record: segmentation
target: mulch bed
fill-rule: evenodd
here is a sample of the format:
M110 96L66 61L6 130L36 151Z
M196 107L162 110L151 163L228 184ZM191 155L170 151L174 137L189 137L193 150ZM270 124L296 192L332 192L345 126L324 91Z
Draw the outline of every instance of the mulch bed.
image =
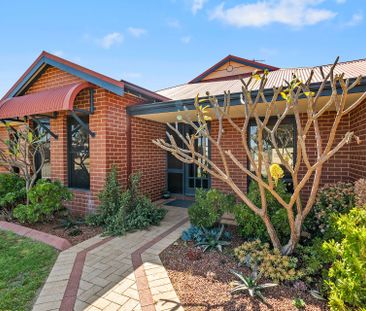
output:
M302 291L295 289L292 285L287 286L283 285L261 291L267 299L265 303L258 299L250 297L247 293L243 292L235 295L230 295L231 285L229 283L237 279L228 271L231 269L249 274L249 270L238 266L237 262L233 256L233 248L244 242L236 233L233 227L229 228L233 235L231 246L224 249L224 253L213 251L204 253L200 253L196 259L197 249L193 243L186 243L180 240L170 246L161 253L160 256L164 266L167 270L172 283L181 302L184 309L188 311L216 311L220 310L225 311L260 311L264 310L285 311L297 310L292 304L293 298L302 298L306 304L305 310L313 311L328 310L326 303L315 299L307 292Z
M54 235L65 239L69 241L73 245L75 245L91 238L99 234L103 231L101 227L94 227L88 226L84 224L78 226L81 231L81 234L74 236L69 235L67 230L64 228L56 228L60 226L60 220L55 219L51 222L47 223L27 224L21 224L21 225L40 231Z

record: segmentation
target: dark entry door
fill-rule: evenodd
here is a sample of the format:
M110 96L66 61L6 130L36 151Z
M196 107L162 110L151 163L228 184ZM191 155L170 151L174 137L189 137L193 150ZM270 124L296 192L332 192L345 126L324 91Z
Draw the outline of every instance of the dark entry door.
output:
M185 195L195 195L195 188L203 188L207 189L209 186L209 177L208 173L204 171L201 167L195 164L185 164ZM209 144L208 139L200 137L200 138L196 140L195 147L198 153L209 156ZM193 134L193 130L194 129L190 128L186 130L190 135Z
M168 152L167 159L168 169L167 173L167 177L168 189L171 193L188 195L189 196L194 196L196 188L203 188L207 189L210 185L210 179L208 173L203 171L200 167L194 164L185 164L178 160L172 155ZM201 138L196 141L196 150L201 153L204 152L209 158L209 147L208 140L204 145L203 138ZM181 124L179 125L181 133L187 134L192 134L193 129L186 125ZM183 147L182 142L173 134L179 147ZM168 129L168 133L172 133L170 129Z

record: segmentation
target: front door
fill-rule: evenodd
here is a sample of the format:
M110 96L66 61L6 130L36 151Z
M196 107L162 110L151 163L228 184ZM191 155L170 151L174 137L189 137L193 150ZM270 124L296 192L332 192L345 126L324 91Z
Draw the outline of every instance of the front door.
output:
M178 194L183 194L189 196L195 196L195 188L201 188L208 189L210 185L210 178L208 173L203 171L200 167L194 164L187 164L183 163L178 160L172 155L168 152L168 168L167 175L168 189L171 193ZM209 158L209 144L207 138L204 145L204 138L200 138L196 140L196 150L202 154L203 153ZM193 134L193 129L187 125L179 124L180 130L183 135L189 134ZM182 143L179 138L174 136L179 147L183 147ZM168 128L169 134L172 131Z
M185 195L195 195L195 188L203 188L207 189L209 186L209 177L208 173L203 171L203 169L195 164L185 164ZM208 139L200 137L196 141L195 145L196 151L209 157ZM190 135L194 133L191 127L186 130Z

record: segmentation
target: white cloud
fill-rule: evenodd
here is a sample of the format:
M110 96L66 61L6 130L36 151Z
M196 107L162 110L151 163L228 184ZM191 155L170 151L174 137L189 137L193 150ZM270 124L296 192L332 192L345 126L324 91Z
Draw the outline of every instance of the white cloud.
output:
M195 14L199 11L203 9L204 5L208 0L193 0L191 9L193 14Z
M173 20L168 20L167 23L168 26L172 28L177 28L177 29L182 27L180 21L176 19L171 19Z
M189 44L191 41L191 37L189 36L185 36L181 37L181 42L185 44Z
M349 27L351 27L359 25L363 21L364 17L362 12L357 12L359 13L354 13L349 21L344 24L344 26Z
M122 34L118 32L114 32L104 36L104 37L97 41L102 48L108 49L112 47L114 45L119 44L123 42L124 38Z
M140 28L130 27L127 29L130 34L134 37L138 38L147 33L146 29Z
M210 20L219 20L227 24L238 27L260 27L272 24L273 23L279 23L295 27L299 27L309 25L313 25L333 18L338 14L334 12L326 9L317 8L317 6L323 2L323 0L304 0L300 1L296 0L270 0L266 1L258 1L254 3L246 4L240 4L230 8L225 8L223 3L217 6L210 14Z

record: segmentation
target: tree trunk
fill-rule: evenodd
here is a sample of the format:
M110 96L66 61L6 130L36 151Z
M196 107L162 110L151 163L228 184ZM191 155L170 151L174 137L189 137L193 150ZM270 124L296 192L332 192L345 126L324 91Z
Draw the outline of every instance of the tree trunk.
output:
M282 247L281 251L283 255L291 255L295 249L297 244L299 241L301 234L302 225L301 216L297 215L295 222L295 228L294 232L291 233L291 236L288 242L285 246Z
M278 249L281 250L281 243L279 239L276 231L267 214L263 215L265 216L261 216L262 219L265 224L266 228L271 240L273 247Z

